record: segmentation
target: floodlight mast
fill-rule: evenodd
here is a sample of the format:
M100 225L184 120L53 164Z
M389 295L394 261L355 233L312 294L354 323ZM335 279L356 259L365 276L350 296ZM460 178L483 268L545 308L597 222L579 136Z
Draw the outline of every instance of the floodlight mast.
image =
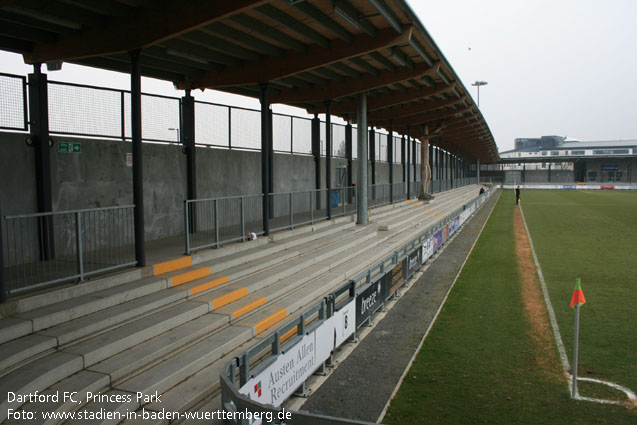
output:
M478 109L480 106L480 86L483 86L488 84L488 82L484 81L476 81L471 85L477 87L477 103Z

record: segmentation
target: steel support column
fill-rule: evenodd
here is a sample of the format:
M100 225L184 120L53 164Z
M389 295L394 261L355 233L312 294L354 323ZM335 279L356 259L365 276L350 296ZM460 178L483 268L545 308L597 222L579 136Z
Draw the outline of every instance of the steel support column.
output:
M317 114L315 114L312 120L311 125L311 133L312 153L314 158L315 166L315 187L317 190L321 189L321 166L320 131L320 120ZM321 208L321 199L320 192L316 192L316 203L315 208L320 211Z
M270 233L270 195L271 191L270 182L270 151L272 146L270 138L271 137L270 124L270 107L268 95L268 85L265 83L260 85L261 91L260 95L261 113L261 161L262 183L262 188L263 198L262 203L263 227L264 235L268 236Z
M403 183L406 183L406 149L405 136L401 134L401 155L402 175L402 179Z
M48 96L47 75L41 73L41 64L35 64L33 73L28 75L29 116L30 120L30 138L35 151L35 167L37 208L39 213L52 212L52 192L51 177L49 124L48 115ZM39 220L40 244L40 259L45 260L51 260L55 258L55 249L53 225L53 220L50 215Z
M142 112L141 89L141 75L140 50L130 51L131 65L131 132L132 144L133 174L133 201L135 206L134 213L135 247L135 253L138 268L146 265L145 250L144 198L143 189L143 161L142 138Z
M326 127L325 131L326 143L326 171L327 203L326 209L327 215L327 219L330 220L331 218L331 203L332 205L331 196L331 190L332 186L331 177L331 168L332 146L331 116L331 105L330 101L325 101L326 111L326 121L325 125Z
M186 94L181 100L181 116L180 141L183 145L183 151L186 156L187 199L192 200L197 199L196 190L196 159L195 136L195 106L194 99L191 95L190 90L186 90ZM189 217L189 232L195 232L195 225L196 221L194 208L188 211Z
M345 146L347 165L347 186L352 188L353 182L353 177L352 173L353 163L352 135L352 126L349 121L345 129ZM347 202L350 203L352 202L352 190L348 189L347 192Z
M390 196L390 203L393 203L393 189L394 177L393 173L394 155L394 149L393 126L393 120L390 120L389 123L388 146L388 154L389 176L389 180L390 188L389 186Z
M430 140L429 145L429 160L430 180L430 188L427 192L431 194L432 192L433 194L433 184L434 172L433 174L434 166L434 157L433 159L434 149L433 145Z
M548 181L550 184L551 180L551 167L552 163L550 161L548 164Z
M367 172L367 162L368 158L367 149L367 104L366 93L362 92L357 95L357 121L358 125L357 138L357 148L358 156L357 179L358 184L357 197L357 224L364 225L368 225L368 207L367 184L368 179Z
M411 127L409 124L407 127L407 144L406 142L407 148L406 158L407 164L406 163L407 173L407 200L411 199L410 198L410 194L411 172L411 166L410 161L411 153L410 155L411 141Z
M480 160L478 157L476 167L477 177L477 181L479 185L480 183Z

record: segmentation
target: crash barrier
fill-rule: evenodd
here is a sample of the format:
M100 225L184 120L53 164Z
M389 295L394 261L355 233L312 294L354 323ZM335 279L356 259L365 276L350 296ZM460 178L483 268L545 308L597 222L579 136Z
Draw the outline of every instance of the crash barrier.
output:
M322 424L367 424L368 422L317 415L307 412L286 412L281 406L292 394L305 392L305 381L317 371L330 364L333 352L346 341L356 337L356 329L371 320L372 315L397 294L408 281L461 227L492 193L493 189L489 189L471 202L456 210L434 226L416 237L305 311L294 320L281 327L226 365L220 377L222 393L222 406L231 424L242 425L260 424L264 418L274 423L317 425Z
M133 217L134 205L127 206L8 216L3 217L4 231L0 233L5 238L0 241L4 251L4 267L5 291L10 294L18 293L30 289L63 281L75 279L82 281L91 275L121 268L136 264L134 253L134 222Z

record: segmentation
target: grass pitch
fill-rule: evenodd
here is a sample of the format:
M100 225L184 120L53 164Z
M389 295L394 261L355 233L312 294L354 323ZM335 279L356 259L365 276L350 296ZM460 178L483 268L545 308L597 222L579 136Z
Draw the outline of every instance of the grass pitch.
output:
M572 358L574 313L568 306L576 277L582 278L582 286L587 302L581 307L580 330L579 376L587 376L614 382L637 391L637 191L525 191L523 198L523 208L539 261L541 265L568 355ZM587 393L581 389L582 395L596 395Z
M483 423L524 424L548 423L557 424L604 424L637 423L637 410L620 406L611 406L571 400L566 379L555 370L562 370L555 345L539 346L530 329L521 287L514 237L514 194L504 192L428 338L408 373L383 422L390 424L464 424ZM612 193L536 192L525 191L522 195L523 207L545 276L569 356L572 337L572 310L568 307L575 277L580 277L588 303L582 306L580 368L586 374L588 370L633 389L636 346L634 340L635 318L626 316L626 311L634 311L635 280L620 284L627 273L620 257L625 261L633 255L628 248L635 239L623 240L635 230L626 231L617 221L626 224L637 209L637 194ZM599 249L591 249L593 258L582 247L590 240L608 243L605 254ZM589 217L600 216L603 224L591 225ZM582 391L598 392L593 386L580 385ZM614 307L622 303L630 304L626 310ZM583 349L593 338L600 342ZM622 247L619 255L611 246ZM601 264L610 271L599 271ZM571 236L579 230L580 236ZM614 229L611 237L607 231Z

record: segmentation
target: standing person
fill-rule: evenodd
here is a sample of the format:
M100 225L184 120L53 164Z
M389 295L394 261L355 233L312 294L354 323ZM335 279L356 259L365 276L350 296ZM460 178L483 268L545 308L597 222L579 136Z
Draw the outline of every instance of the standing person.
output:
M519 185L518 185L515 190L516 200L516 205L520 204L519 203L520 197L520 189Z

